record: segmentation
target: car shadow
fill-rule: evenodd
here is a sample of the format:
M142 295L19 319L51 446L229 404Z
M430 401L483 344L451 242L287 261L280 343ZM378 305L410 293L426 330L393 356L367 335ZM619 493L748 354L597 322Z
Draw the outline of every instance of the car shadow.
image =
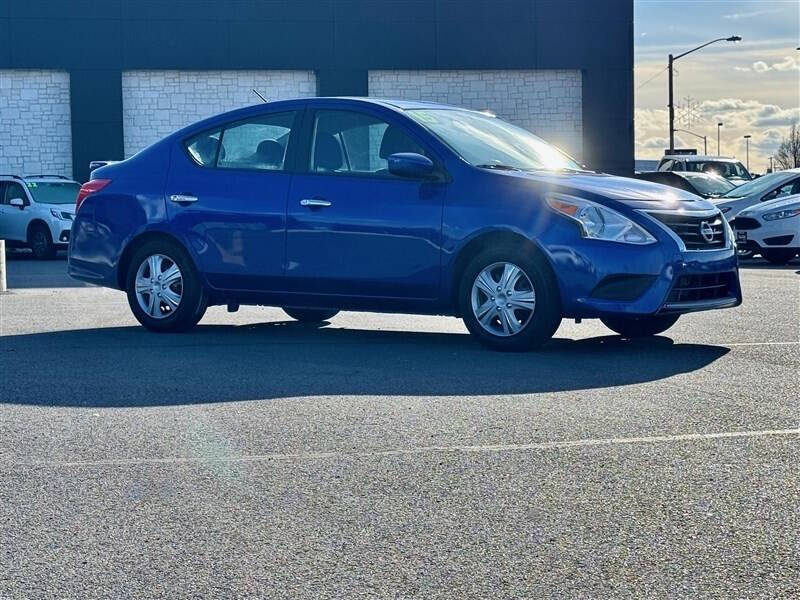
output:
M342 329L283 321L246 326L206 325L182 335L150 333L139 327L99 328L0 337L0 362L3 384L0 388L0 403L52 406L116 407L180 405L261 399L338 395L403 396L458 396L523 394L592 389L644 383L704 368L727 353L728 347L677 343L663 336L643 340L624 340L614 335L577 340L557 338L540 351L529 353L496 353L483 348L465 334Z

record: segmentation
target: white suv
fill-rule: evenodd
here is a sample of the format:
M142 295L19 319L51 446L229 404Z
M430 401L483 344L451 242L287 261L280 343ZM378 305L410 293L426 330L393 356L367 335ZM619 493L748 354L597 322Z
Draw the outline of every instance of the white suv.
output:
M10 175L0 175L0 239L4 239L9 247L30 247L35 257L41 259L52 258L57 248L67 246L75 211L75 202L81 184L65 177L50 175L42 175L21 177Z

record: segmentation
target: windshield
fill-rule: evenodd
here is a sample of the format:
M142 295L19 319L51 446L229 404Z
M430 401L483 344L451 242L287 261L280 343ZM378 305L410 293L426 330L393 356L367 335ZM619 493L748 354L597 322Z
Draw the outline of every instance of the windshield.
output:
M705 177L696 176L687 178L696 190L705 196L720 196L736 188L734 184L727 180L721 177Z
M27 182L27 186L34 199L37 203L48 204L75 204L77 196L80 186L74 182Z
M408 115L437 136L465 160L474 166L489 168L511 168L525 170L584 170L582 166L558 149L529 132L494 117L473 111L445 109L415 109L407 111Z
M750 175L742 164L737 162L710 161L686 161L686 171L693 172L700 172L710 174L716 174L726 178L738 178L751 179Z
M725 197L736 198L752 195L757 195L765 193L778 185L787 175L778 172L765 175L757 179L753 180L733 189L725 195Z

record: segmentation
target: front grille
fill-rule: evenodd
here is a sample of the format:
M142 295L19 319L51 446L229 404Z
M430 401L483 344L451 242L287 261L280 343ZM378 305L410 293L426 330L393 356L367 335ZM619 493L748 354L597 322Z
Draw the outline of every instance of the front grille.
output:
M686 275L680 275L669 293L667 303L692 302L725 298L730 296L730 290L733 273L716 273L714 274Z
M755 219L747 217L737 217L730 223L734 228L738 230L752 230L760 228L761 224Z
M687 250L708 250L722 248L726 246L724 221L721 213L708 216L697 216L672 213L662 213L652 212L648 213L673 231L683 242ZM704 237L703 232L709 237Z

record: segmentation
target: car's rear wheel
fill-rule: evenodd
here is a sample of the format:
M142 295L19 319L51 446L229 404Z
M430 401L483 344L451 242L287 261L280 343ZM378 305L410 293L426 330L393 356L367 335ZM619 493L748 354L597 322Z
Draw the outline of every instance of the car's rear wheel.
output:
M47 227L43 225L34 225L29 232L28 243L35 258L41 260L50 259L55 256L55 250L50 233Z
M189 330L200 321L207 307L207 295L200 281L192 260L180 245L169 239L147 241L135 252L131 260L126 279L126 289L129 305L136 319L146 328L158 332L180 332Z
M761 252L763 258L773 264L780 265L784 265L793 259L797 252L792 249L777 248L773 249L763 249Z
M509 245L500 245L482 252L473 259L464 271L459 291L459 302L462 317L470 333L483 344L493 349L503 351L522 351L534 349L551 339L561 321L561 310L556 279L545 260L533 252Z
M340 311L325 309L293 308L285 307L282 310L290 316L291 318L301 322L314 323L318 323L326 321L334 317Z
M661 315L657 316L631 317L604 317L600 319L606 327L625 338L637 338L657 335L667 330L675 324L678 320L680 315Z

